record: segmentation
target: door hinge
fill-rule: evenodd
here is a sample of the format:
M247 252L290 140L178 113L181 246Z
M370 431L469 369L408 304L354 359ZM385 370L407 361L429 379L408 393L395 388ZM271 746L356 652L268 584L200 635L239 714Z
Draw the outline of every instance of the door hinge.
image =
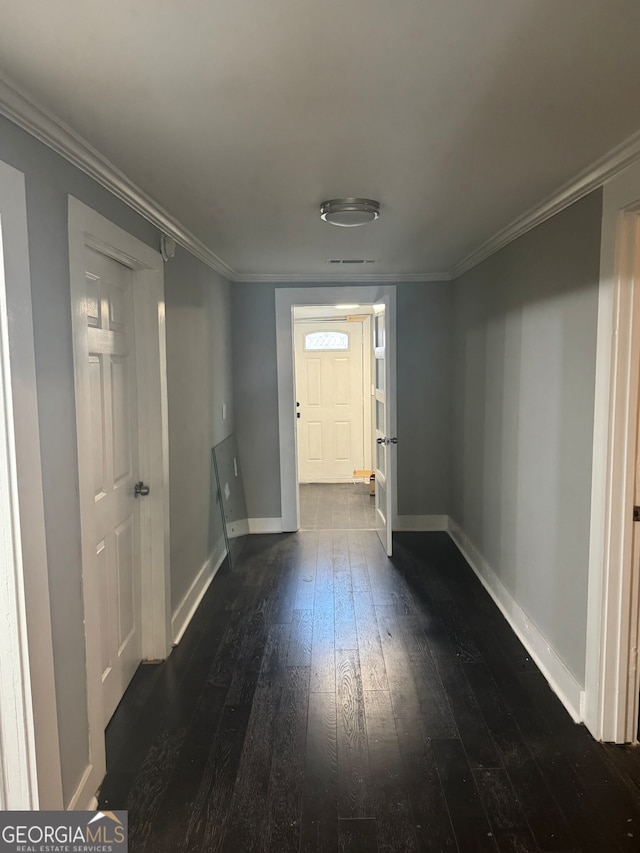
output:
M640 521L640 506L634 506L633 511L633 522Z

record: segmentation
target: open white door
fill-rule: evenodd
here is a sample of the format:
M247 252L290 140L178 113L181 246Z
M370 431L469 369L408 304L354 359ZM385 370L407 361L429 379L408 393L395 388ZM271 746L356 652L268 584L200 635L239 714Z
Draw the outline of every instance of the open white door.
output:
M392 402L392 384L395 375L392 369L393 356L390 329L390 301L387 295L374 304L373 350L374 354L374 389L375 457L374 461L375 473L375 493L376 527L382 544L388 556L392 555L392 527L395 481L395 447L397 440L394 433L395 427L395 414Z

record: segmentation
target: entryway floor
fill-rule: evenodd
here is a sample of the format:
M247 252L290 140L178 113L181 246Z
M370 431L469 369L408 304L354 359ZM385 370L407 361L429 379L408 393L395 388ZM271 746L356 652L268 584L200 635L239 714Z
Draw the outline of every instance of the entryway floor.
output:
M260 851L363 851L369 853L424 851L589 851L640 851L639 753L595 743L584 727L574 724L448 536L443 533L398 534L394 539L394 557L386 558L374 532L326 530L250 537L236 566L220 568L182 640L165 664L141 666L107 730L107 774L99 796L100 809L129 809L130 853L173 851Z
M300 522L302 530L337 529L375 529L375 497L371 496L369 484L361 483L323 484L300 484Z

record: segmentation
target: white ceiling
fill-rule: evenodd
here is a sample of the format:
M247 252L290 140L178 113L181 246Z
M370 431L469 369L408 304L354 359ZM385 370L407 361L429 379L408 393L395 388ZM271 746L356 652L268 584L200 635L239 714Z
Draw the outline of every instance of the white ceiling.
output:
M240 275L261 274L347 279L351 269L327 266L327 258L375 258L366 273L403 276L448 271L485 241L640 128L640 2L636 0L327 0L65 0L61 3L32 0L0 0L0 71L90 142ZM363 196L381 200L381 220L360 229L339 229L319 220L319 202L338 196Z

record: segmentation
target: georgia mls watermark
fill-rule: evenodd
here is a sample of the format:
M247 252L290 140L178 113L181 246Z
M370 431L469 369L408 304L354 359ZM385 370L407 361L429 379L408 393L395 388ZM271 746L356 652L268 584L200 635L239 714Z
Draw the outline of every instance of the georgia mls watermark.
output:
M66 811L0 811L0 853L127 853L127 811L70 812Z

